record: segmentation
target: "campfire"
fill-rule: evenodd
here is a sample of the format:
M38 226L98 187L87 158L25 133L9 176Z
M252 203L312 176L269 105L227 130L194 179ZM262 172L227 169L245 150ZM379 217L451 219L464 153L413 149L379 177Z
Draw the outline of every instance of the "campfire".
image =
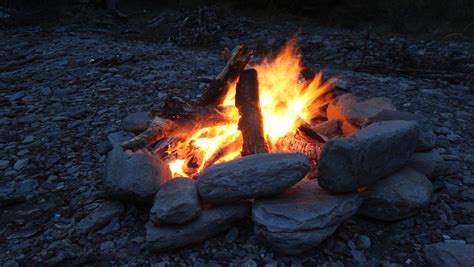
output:
M331 89L332 81L323 81L321 73L309 78L302 77L303 66L296 45L296 38L292 38L275 57L266 57L261 63L247 64L254 53L243 46L239 46L234 49L224 69L209 87L202 98L198 102L175 97L167 99L164 112L158 112L150 128L143 134L125 143L124 148L138 149L162 139L156 151L169 166L174 177L194 177L213 164L230 160L250 154L279 152L303 152L313 160L317 160L316 151L320 151L320 144L328 139L313 130L310 123L331 97Z
M363 101L349 93L338 95L333 88L334 80L324 80L321 73L310 77L303 75L304 69L296 45L296 39L291 39L276 56L250 62L253 52L240 45L229 54L227 64L199 98L189 99L173 96L166 99L163 109L151 112L153 119L140 131L130 130L138 135L130 137L119 133L110 139L123 141L109 152L106 164L105 185L110 196L144 202L154 201L147 225L147 246L154 251L165 251L202 241L228 228L232 222L248 217L251 211L255 234L264 242L281 253L296 254L314 247L333 234L342 222L357 213L361 215L384 221L394 221L410 216L429 204L433 186L428 178L434 174L434 169L422 168L411 162L419 162L432 157L425 154L416 157L415 151L426 153L433 148L435 141L429 120L419 115L398 111L389 98L377 97Z

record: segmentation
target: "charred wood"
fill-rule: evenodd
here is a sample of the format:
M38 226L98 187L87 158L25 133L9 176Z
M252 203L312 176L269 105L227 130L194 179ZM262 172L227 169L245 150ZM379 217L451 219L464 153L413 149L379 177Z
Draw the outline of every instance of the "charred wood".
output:
M252 154L267 153L269 151L264 137L263 122L260 106L258 84L258 79L256 70L252 69L247 69L240 76L236 91L235 104L241 117L238 124L238 128L242 133L243 142L241 154L244 156Z

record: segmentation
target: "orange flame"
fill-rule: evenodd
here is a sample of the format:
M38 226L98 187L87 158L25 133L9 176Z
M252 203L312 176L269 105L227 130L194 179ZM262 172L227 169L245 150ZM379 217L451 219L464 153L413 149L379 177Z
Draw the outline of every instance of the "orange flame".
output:
M257 70L259 86L260 104L262 112L264 129L266 140L271 147L282 137L295 131L298 126L296 121L300 118L308 122L316 115L318 110L325 103L323 96L332 88L332 81L323 82L321 72L312 79L304 80L301 75L303 68L301 61L301 54L297 51L296 44L297 40L293 37L274 58L265 58L261 63L249 66ZM224 101L223 106L231 107L228 115L235 120L236 124L212 127L200 130L190 136L183 145L191 145L203 153L200 167L195 171L199 172L203 170L204 164L217 150L231 143L240 137L240 132L237 127L239 116L235 103L236 82L232 83ZM174 177L181 176L190 176L186 171L186 160L179 158L168 162ZM235 147L228 151L218 162L231 160L240 156L240 147Z

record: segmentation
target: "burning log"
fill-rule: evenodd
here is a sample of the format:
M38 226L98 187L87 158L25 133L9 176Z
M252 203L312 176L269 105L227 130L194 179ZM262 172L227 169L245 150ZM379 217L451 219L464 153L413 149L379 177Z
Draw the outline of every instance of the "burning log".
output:
M138 149L143 148L156 142L165 137L174 137L179 138L200 129L212 126L222 125L232 123L233 120L225 116L214 108L208 108L207 112L203 112L191 114L191 113L186 116L178 116L173 120L159 117L155 117L152 121L148 129L144 132L128 141L124 142L121 146L125 149L137 150Z
M323 143L325 143L330 139L314 130L312 126L305 121L300 117L299 117L296 122L299 126L298 127L298 132L307 137L314 140Z
M233 151L242 147L242 139L240 135L238 138L226 145L220 148L214 152L204 164L203 166L203 170L207 169L210 166L214 164L224 156Z
M299 152L303 154L312 160L318 160L322 149L322 144L316 141L310 140L298 134L291 133L286 135L278 140L276 146L277 150L284 150L290 152Z
M223 101L226 95L229 88L229 84L237 79L242 72L249 61L253 55L253 51L249 51L242 45L238 45L240 46L235 47L231 54L225 67L220 73L209 85L205 92L201 98L198 103L199 106L216 106L220 105Z
M258 79L256 70L252 69L249 69L242 72L236 89L235 104L241 117L238 124L238 129L242 132L243 142L241 154L244 156L252 154L267 153L269 151L264 137L263 124L259 100Z

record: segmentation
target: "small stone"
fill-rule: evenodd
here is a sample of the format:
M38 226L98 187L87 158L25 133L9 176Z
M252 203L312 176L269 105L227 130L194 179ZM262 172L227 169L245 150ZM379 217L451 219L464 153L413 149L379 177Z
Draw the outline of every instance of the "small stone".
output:
M371 241L369 237L365 235L358 235L356 239L355 244L359 249L369 249L371 245Z
M458 237L463 238L466 242L470 244L474 244L474 224L466 224L462 225L457 225L455 228L455 232Z
M38 181L34 179L28 179L23 181L22 181L15 184L15 194L20 195L25 195L30 193L35 190L38 186Z
M21 160L17 160L14 165L13 168L18 171L22 170L25 166L26 167L29 162L29 159L19 159Z
M331 139L337 137L339 137L342 133L340 128L339 121L333 120L328 120L313 127L314 130L318 133Z
M122 204L118 202L104 202L100 207L95 210L90 214L79 222L76 228L80 233L85 234L89 233L90 231L94 231L99 229L105 226L114 218L120 215L124 210L124 208Z
M450 142L455 143L459 143L463 141L463 139L460 135L456 134L448 134L447 137Z
M408 165L411 168L425 175L430 178L434 178L436 175L444 173L445 169L445 161L443 157L438 152L434 151L429 151L427 152L422 152L414 153Z
M360 129L361 128L347 121L343 121L342 124L341 129L344 136L347 137L351 136L357 133Z
M474 186L474 176L470 176L468 177L464 177L463 180L463 184L467 185L468 186Z
M393 221L409 217L422 208L429 205L433 189L431 182L424 175L409 168L403 168L403 169L380 180L363 192L364 202L358 212L365 216L385 221Z
M28 135L30 136L27 136L23 139L22 143L24 144L28 144L33 142L35 139L36 138L32 135Z
M240 203L238 204L232 204L213 207L202 211L202 214L196 219L187 223L179 225L165 225L155 226L153 223L149 222L145 225L146 229L146 237L147 247L152 251L160 252L174 249L195 243L203 241L231 227L233 222L240 220L248 216L250 205L247 203Z
M258 266L256 262L254 260L250 259L249 259L243 263L242 266L243 267L256 267Z
M450 243L442 243L442 242L425 246L423 250L425 256L425 260L429 263L430 266L436 267L457 266L462 267L466 266L466 267L474 265L474 245L470 244Z
M122 122L122 129L125 131L130 132L136 134L138 134L146 130L148 127L149 120L150 120L148 112L138 112L128 115Z
M114 247L114 242L112 241L107 241L103 242L100 246L100 249L102 254L107 254L111 252L114 249L115 245Z
M10 162L7 160L0 160L0 170L3 170L9 167Z
M235 227L234 227L230 229L225 238L225 242L228 243L233 243L237 240L239 233L239 229Z
M467 189L462 192L461 195L462 198L468 200L474 200L474 188L472 189Z
M133 152L128 150L124 152L121 147L117 146L110 151L107 158L104 185L110 196L120 199L124 199L134 201L144 201L153 198L162 183L164 183L171 178L171 172L168 166L161 161L158 157L145 150L140 150Z
M335 97L328 105L327 112L327 116L329 120L340 120L344 121L345 115L345 111L351 104L359 102L358 101L358 99L352 94L348 93Z
M181 224L189 221L200 215L201 209L195 180L188 178L174 178L163 185L156 194L155 197L154 204L150 212L150 221L156 224L164 223L177 224Z
M350 137L334 139L327 142L321 153L318 165L318 182L324 188L333 192L349 192L373 183L379 179L396 171L406 165L415 150L417 141L419 134L419 129L417 123L408 121L387 121L372 124Z
M206 169L198 178L198 191L201 197L206 201L216 204L233 202L243 199L275 195L284 191L303 178L308 173L310 166L309 161L304 155L297 153L272 153L270 154L258 154L246 156L238 159L214 165Z

